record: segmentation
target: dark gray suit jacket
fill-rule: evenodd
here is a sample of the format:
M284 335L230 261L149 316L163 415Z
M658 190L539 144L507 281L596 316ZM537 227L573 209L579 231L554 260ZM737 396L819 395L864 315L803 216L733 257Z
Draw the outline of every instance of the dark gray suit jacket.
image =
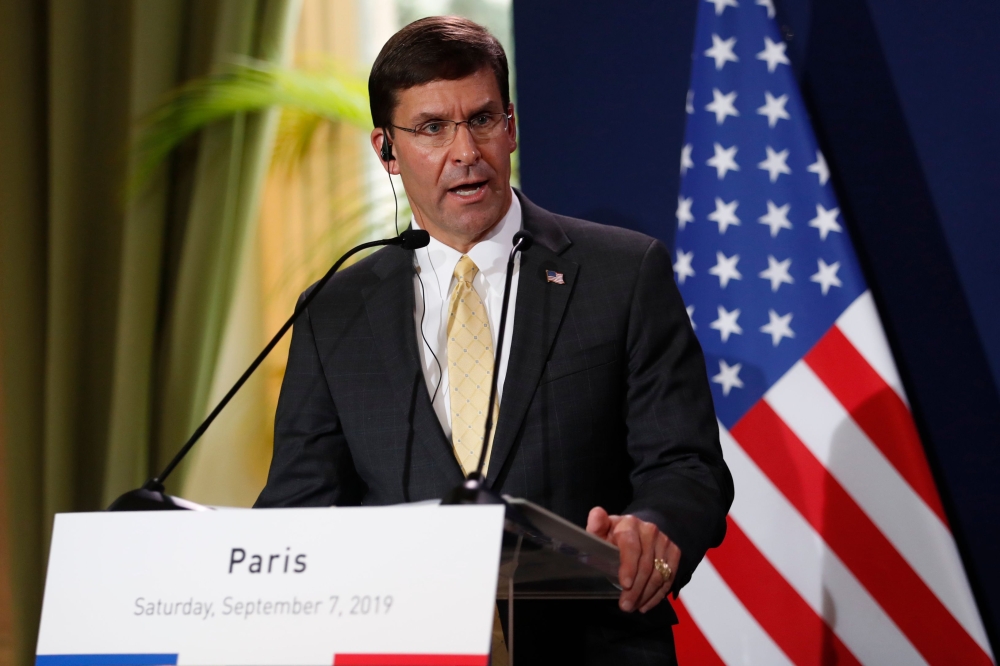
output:
M660 242L634 232L556 215L537 207L519 192L525 229L534 234L535 244L522 255L510 357L487 479L495 491L529 499L583 526L590 508L601 505L611 513L632 513L656 523L683 551L674 591L686 582L707 549L721 543L733 494L732 479L723 460L703 356L674 282L670 254ZM390 246L340 272L325 287L295 326L277 411L273 462L257 506L381 505L441 497L464 479L433 409L420 366L414 320L413 259L410 252ZM563 273L565 285L546 281L545 270Z

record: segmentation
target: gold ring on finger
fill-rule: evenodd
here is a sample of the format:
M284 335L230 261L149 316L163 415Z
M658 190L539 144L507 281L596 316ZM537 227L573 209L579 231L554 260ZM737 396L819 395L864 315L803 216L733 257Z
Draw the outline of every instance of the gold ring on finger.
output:
M654 567L661 576L664 584L668 583L673 574L671 567L666 561L660 558L655 558L653 563Z

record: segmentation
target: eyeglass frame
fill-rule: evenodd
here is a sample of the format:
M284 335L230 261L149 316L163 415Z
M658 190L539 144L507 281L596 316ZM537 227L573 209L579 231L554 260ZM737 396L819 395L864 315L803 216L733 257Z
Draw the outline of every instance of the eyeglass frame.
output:
M455 124L455 130L451 140L447 143L436 147L443 148L449 146L453 143L458 134L458 127L463 124L469 126L470 135L474 137L470 123L472 119L485 115L490 116L503 116L505 133L509 129L510 123L513 117L513 113L499 112L480 112L473 115L473 117L466 120L460 121L445 119L434 119L425 121L411 128L404 127L389 123L389 127L397 129L414 135L418 135L418 128L429 123L440 122L447 122Z

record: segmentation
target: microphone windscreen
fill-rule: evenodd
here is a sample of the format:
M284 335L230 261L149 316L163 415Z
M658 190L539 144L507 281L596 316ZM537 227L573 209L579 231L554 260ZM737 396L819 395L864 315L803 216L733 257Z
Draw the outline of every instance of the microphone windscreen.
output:
M516 233L513 238L513 245L517 246L520 241L521 244L520 250L522 251L529 249L533 243L533 235L528 230L521 230Z
M400 235L402 248L408 250L413 250L425 247L430 243L430 235L426 230L416 229L406 229Z

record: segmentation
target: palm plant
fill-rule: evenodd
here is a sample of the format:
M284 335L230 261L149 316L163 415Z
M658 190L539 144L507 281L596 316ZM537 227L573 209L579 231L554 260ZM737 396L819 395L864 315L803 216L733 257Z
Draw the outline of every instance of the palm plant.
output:
M225 71L191 81L174 90L141 122L133 149L135 166L128 192L135 197L158 167L182 141L208 125L242 114L277 108L282 112L274 146L272 168L285 167L291 176L314 150L316 131L325 126L346 125L366 134L371 127L366 81L327 60L316 61L306 70L248 58L234 59ZM341 179L341 186L336 194L330 182L329 208L325 229L309 247L306 262L317 275L322 273L331 256L336 256L386 226L393 207L392 196L372 194L361 178ZM400 187L399 216L403 221L409 218L409 206ZM289 274L270 287L277 291L291 278ZM345 189L344 180L353 184Z
M135 147L136 166L132 183L132 193L144 184L156 168L182 140L209 124L241 114L277 107L284 110L276 153L291 156L303 156L316 127L325 122L344 122L362 129L370 128L367 91L363 80L341 72L330 64L317 71L300 70L254 59L239 59L223 72L196 79L177 88L141 122Z

